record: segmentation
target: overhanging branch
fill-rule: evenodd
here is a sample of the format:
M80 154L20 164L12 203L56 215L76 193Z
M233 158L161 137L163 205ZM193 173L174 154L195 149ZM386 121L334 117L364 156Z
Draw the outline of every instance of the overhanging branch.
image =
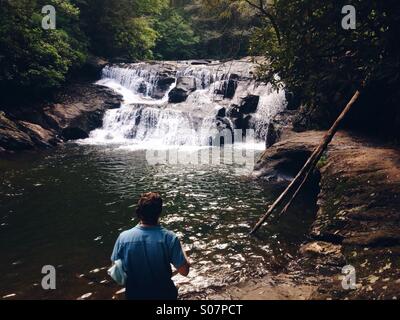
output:
M279 28L277 23L276 22L275 18L272 14L268 12L264 5L264 4L263 0L259 0L259 4L258 5L253 2L249 0L245 0L246 3L252 7L256 9L270 21L275 32L279 47L281 44L281 38Z

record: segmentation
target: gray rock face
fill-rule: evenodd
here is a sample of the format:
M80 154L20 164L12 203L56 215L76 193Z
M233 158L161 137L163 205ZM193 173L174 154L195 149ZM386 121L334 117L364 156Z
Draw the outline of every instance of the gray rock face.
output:
M171 90L169 94L169 102L172 103L178 103L186 101L187 98L190 93L196 90L196 82L194 77L186 76L181 77L177 78L177 82L176 87Z

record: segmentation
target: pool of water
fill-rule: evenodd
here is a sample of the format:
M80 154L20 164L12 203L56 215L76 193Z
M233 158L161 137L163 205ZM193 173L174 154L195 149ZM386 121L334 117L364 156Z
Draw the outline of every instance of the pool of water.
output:
M75 299L84 294L91 298L111 299L118 288L110 282L105 272L114 242L120 232L134 226L137 222L134 218L135 203L142 192L157 191L161 193L165 203L162 224L177 233L194 264L189 278L174 277L181 294L200 291L264 274L273 268L279 260L295 253L298 245L302 242L313 215L312 196L306 194L279 223L271 223L260 230L257 238L248 236L251 227L265 210L266 206L276 197L283 186L254 181L231 164L205 165L177 164L149 164L146 160L145 151L124 149L108 146L97 146L68 144L54 150L1 157L0 165L0 297L46 299ZM40 285L42 277L41 270L44 265L54 265L57 271L57 290L44 291Z

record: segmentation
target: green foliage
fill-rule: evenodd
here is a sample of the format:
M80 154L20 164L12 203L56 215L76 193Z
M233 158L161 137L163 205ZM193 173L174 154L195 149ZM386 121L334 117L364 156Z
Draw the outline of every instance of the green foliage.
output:
M132 60L150 58L153 56L152 49L154 48L157 37L157 33L153 27L153 18L161 12L168 4L168 0L79 0L75 1L81 10L81 27L90 39L90 47L92 52L97 55L109 58L124 58Z
M247 6L242 1L164 0L15 0L9 1L1 0L0 18L2 22L0 26L0 88L5 92L24 90L30 93L40 94L59 86L85 63L88 53L113 60L131 61L156 58L161 59L226 58L246 55L255 11ZM56 30L43 30L41 24L44 14L40 11L44 5L53 5L56 10Z
M195 47L199 42L199 37L195 35L189 23L173 8L165 8L155 22L155 28L158 33L157 43L155 48L156 58L163 59L186 59L193 58L196 53Z
M377 1L354 0L350 1L332 1L276 0L271 9L278 25L282 40L279 46L271 28L259 28L255 30L251 46L254 52L264 54L270 60L260 70L260 76L264 79L279 85L280 81L275 77L276 73L289 89L299 94L304 104L330 110L333 118L343 105L365 78L370 83L377 81L382 81L388 84L391 88L387 93L392 94L397 91L391 84L399 83L399 69L400 65L398 39L398 33L400 22L400 2L395 0ZM344 30L340 24L344 15L341 12L342 7L349 4L356 8L357 16L357 25L355 30Z
M0 88L4 90L23 89L38 93L44 90L58 86L63 82L71 68L76 67L83 63L86 53L84 44L80 40L81 35L78 28L71 25L78 20L79 10L66 0L39 1L25 0L17 0L13 1L2 2L0 33ZM41 7L46 4L54 5L58 10L57 30L42 30L41 25Z
M256 15L254 8L248 6L248 4L241 0L202 0L200 1L194 1L188 9L189 14L194 28L196 32L200 37L200 44L197 51L197 56L201 57L222 59L243 57L249 54L249 42L253 27L259 25L260 21Z

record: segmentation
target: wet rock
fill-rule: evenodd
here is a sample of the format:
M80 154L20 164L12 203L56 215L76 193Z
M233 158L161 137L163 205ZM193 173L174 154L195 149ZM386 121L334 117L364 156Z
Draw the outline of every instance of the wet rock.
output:
M26 133L19 129L16 123L7 118L3 112L0 112L0 145L1 149L6 150L21 150L32 149L35 145L30 136Z
M367 232L357 233L351 236L349 236L343 240L343 244L350 245L364 246L373 247L378 247L393 246L400 245L400 229L387 229L385 230L380 230Z
M175 82L175 78L168 75L163 74L165 75L160 74L158 79L157 82L155 89L152 94L152 98L158 99L162 99L165 95L166 93L169 89L171 85Z
M185 76L183 77L178 77L176 87L171 90L169 94L169 102L172 103L178 103L186 101L187 98L190 93L196 90L196 86L195 77Z
M237 105L231 105L231 106L227 113L227 116L231 118L236 119L242 117L242 115L239 109L239 106Z
M62 139L66 141L73 140L84 139L89 137L89 133L86 131L78 127L67 127L61 131L61 135Z
M224 99L232 99L234 96L237 88L238 82L239 78L240 79L239 75L235 74L230 74L228 79L224 80L221 85L220 88L216 89L215 92L216 94L223 95Z
M193 65L207 65L211 63L213 61L209 60L194 60L190 62L192 66Z
M296 175L312 152L312 146L302 141L288 140L284 140L275 144L264 152L261 157L256 163L254 172L255 176L269 180L289 179Z
M213 136L209 138L209 144L212 145L217 146L221 146L225 144L229 144L233 143L234 139L231 123L226 117L217 117L215 121L215 126L219 133L219 135Z
M259 96L253 95L249 95L242 99L240 105L232 104L227 112L227 116L233 120L234 125L236 129L251 129L251 121L252 117L251 114L255 112L257 109L259 101Z
M249 95L244 98L243 98L240 107L239 105L239 109L242 114L247 114L256 112L258 105L260 97L257 95Z
M0 114L0 148L7 151L32 149L36 147L43 148L47 148L56 145L64 140L83 138L87 137L89 132L101 126L102 122L103 116L107 109L119 107L122 100L122 97L106 87L85 83L81 83L68 86L56 94L53 103L48 103L44 106L39 104L31 106L15 106Z
M49 122L56 131L60 132L61 137L65 140L69 140L79 138L84 138L88 136L89 132L101 126L104 113L109 109L119 107L121 102L121 97L107 88L94 85L89 85L84 87L77 87L71 88L67 98L61 98L58 103L50 105L44 108L43 111Z
M238 118L233 121L236 129L241 129L243 130L250 129L250 125L252 116L250 115L246 115L246 116Z
M17 121L18 125L20 126L21 130L28 134L33 142L38 146L42 147L47 148L54 146L61 142L56 136L55 132L52 130L46 129L39 125L24 121Z
M228 119L224 117L217 117L216 124L216 126L219 131L227 129L231 131L232 131L231 123L230 123L229 119Z
M225 117L226 115L226 110L223 106L223 108L220 108L217 113L217 117Z
M269 123L267 129L266 144L266 148L268 148L278 141L279 137L279 133L276 129L273 123Z

